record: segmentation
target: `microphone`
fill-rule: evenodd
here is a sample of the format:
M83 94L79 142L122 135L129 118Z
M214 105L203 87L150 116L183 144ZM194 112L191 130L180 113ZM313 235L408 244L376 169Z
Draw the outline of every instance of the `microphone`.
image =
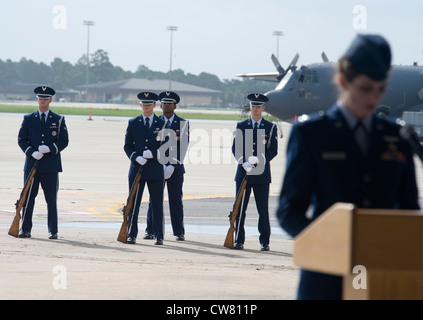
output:
M413 126L411 125L405 125L400 129L399 133L402 138L408 141L411 146L413 150L418 156L423 163L423 147L420 143L419 138L415 131Z

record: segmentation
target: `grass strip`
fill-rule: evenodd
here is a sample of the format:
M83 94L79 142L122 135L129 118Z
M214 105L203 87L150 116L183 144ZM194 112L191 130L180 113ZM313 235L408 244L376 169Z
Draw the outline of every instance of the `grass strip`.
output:
M199 119L222 120L234 120L238 121L249 118L249 115L243 114L240 110L239 114L227 114L222 111L222 114L216 113L189 112L184 111L180 113L180 116L186 119ZM113 109L105 108L92 108L91 111L92 116L128 117L135 117L141 114L141 110L131 109L121 109L117 108ZM63 115L72 115L89 116L89 108L71 107L59 107L51 106L51 110L56 113ZM14 105L0 105L0 113L17 113L26 114L34 112L37 108L36 106ZM162 111L157 112L155 111L156 116L162 114Z

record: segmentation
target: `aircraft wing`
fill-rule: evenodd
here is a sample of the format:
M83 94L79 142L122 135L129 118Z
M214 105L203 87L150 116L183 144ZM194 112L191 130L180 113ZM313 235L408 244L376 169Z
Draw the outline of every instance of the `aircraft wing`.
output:
M276 78L280 75L279 74L278 72L271 72L267 73L252 73L238 74L235 76L239 77L248 78L252 78L256 80L269 81L274 82L278 82L280 81Z

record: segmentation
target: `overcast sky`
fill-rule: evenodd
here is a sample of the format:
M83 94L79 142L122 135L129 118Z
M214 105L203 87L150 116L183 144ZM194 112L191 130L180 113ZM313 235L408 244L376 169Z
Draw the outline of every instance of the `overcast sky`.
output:
M337 60L357 33L379 33L385 36L392 45L394 64L411 64L415 61L423 65L423 1L419 0L319 0L118 0L15 0L2 2L0 9L0 60L19 61L22 57L50 64L56 56L73 64L87 51L87 27L83 25L83 20L95 21L95 26L90 28L90 54L99 49L107 50L111 63L134 73L139 65L144 65L155 71L168 72L170 65L170 33L166 26L177 26L178 30L173 33L173 56L172 69L180 69L196 75L205 72L217 75L221 79L234 79L238 73L276 71L269 56L277 51L277 37L273 35L273 31L281 31L285 34L279 38L279 59L283 67L288 65L296 53L300 54L299 65L321 61L322 50L333 61Z

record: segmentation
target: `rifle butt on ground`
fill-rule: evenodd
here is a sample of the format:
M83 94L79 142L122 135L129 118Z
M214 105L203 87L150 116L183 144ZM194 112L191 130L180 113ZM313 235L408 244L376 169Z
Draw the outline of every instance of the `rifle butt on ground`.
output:
M120 231L118 235L117 241L124 243L128 242L127 241L127 232L128 224L127 220L126 222L124 221L121 226L121 227Z
M232 230L229 230L224 243L224 247L226 247L232 249L234 248L234 234L235 230L231 231Z
M8 234L14 237L18 237L19 233L19 228L21 216L20 217L19 211L15 216L10 228Z

